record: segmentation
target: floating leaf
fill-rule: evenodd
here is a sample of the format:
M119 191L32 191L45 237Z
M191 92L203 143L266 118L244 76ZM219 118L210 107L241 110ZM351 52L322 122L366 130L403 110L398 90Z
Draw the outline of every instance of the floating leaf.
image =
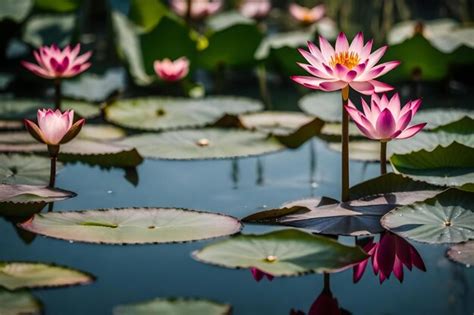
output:
M461 191L456 189L449 189L433 198L417 203L398 208L386 214L381 220L381 224L386 228L402 237L433 244L444 243L457 243L467 241L474 238L474 193Z
M461 134L473 134L474 132L474 119L470 117L464 117L459 120L439 127L434 129L434 131L442 131L450 133Z
M177 159L181 160L225 158L237 157L258 155L278 151L284 149L284 146L277 140L262 133L243 130L209 128L205 129L194 129L174 131L169 131L158 134L151 133L138 135L129 137L118 143L136 147L141 155L148 158L165 159Z
M341 142L342 128L342 123L325 123L320 131L318 137L326 141L331 142ZM354 123L350 122L349 125L349 136L351 140L366 139L361 133L357 127ZM336 150L336 145L329 147Z
M421 132L409 139L395 140L388 143L387 147L388 155L390 156L395 153L398 154L405 154L422 150L431 151L435 150L438 146L447 147L454 142L461 144L468 147L474 148L474 138L470 135L461 134L445 132L439 131L441 132Z
M158 298L149 301L135 304L123 305L114 308L113 315L142 315L155 314L178 315L186 315L190 314L197 315L227 315L231 314L231 306L226 304L221 304L213 301L198 299L185 299L181 298L173 299L164 299Z
M474 182L474 161L472 158L474 155L474 148L470 147L455 142L446 147L439 146L432 151L423 150L402 155L398 154L394 154L390 159L393 168L397 173L401 173L414 179L424 181L433 184L443 186L460 186Z
M307 42L313 40L313 34L305 31L292 31L294 32L280 33L272 34L264 38L255 54L255 58L258 60L262 60L269 57L272 49L276 50L285 47L287 47L295 49L307 45Z
M24 288L55 287L89 284L94 281L94 278L90 275L80 271L66 267L41 263L19 262L0 262L0 286L4 287L9 290L15 290Z
M125 208L123 209L113 209L59 212L53 212L42 214L37 214L28 221L21 224L21 227L31 232L59 239L92 243L117 244L139 244L185 242L219 237L234 234L240 231L242 227L238 220L229 216L213 213L171 208Z
M26 156L14 154L12 155L0 154L0 184L43 184L48 183L50 174L50 160L49 158L34 156L30 155ZM59 165L58 169L60 169L61 165Z
M214 123L226 114L232 114L234 115L258 111L263 108L261 102L247 98L237 97L221 97L210 97L202 99L166 98L159 98L155 97L120 100L109 106L105 110L107 120L119 125L129 128L144 130L154 130L154 131L193 127L202 127Z
M473 265L474 265L474 241L471 241L464 243L452 246L452 247L448 250L447 255L450 259L456 262L458 262L465 265L469 267Z
M45 15L35 15L28 19L23 35L23 41L35 47L39 47L46 45L56 44L61 47L68 45L71 41L76 21L75 15L71 14L60 15L56 14L52 15Z
M0 21L7 20L5 19L10 19L18 23L22 22L28 15L33 5L33 0L4 0L0 2Z
M427 130L439 128L446 125L457 122L467 117L468 118L474 119L474 110L456 109L451 108L447 109L445 108L443 109L437 109L421 110L414 116L412 120L412 124L416 124L426 122L427 124L423 129Z
M147 31L151 30L157 25L161 18L165 15L167 11L167 7L159 1L139 0L131 0L130 3L130 10L129 15L130 19L133 23L142 27Z
M298 230L291 229L277 231L260 235L240 235L208 245L197 251L193 252L193 258L199 261L228 268L256 268L274 276L292 276L315 272L337 272L365 259L367 255L359 248L342 245L335 240L320 236L312 235Z
M81 2L80 0L35 0L35 7L39 9L47 11L60 12L68 12L76 10L79 6Z
M301 98L299 102L299 106L302 110L304 112L310 115L317 117L326 122L342 122L342 102L341 93L337 92L316 92L308 94Z
M33 296L29 292L25 291L17 292L11 292L7 290L0 290L0 314L5 315L40 315L42 312L42 307L40 302Z
M380 162L380 141L365 141L351 141L349 144L349 158L353 160L373 162ZM335 151L340 152L342 151L342 147L340 142L329 143L329 148Z

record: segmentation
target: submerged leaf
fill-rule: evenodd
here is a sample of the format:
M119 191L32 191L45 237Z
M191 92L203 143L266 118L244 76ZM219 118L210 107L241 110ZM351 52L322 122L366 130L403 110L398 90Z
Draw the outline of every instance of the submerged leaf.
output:
M20 184L39 185L48 183L50 174L50 160L49 158L30 155L26 155L13 154L9 155L5 154L0 154L0 184ZM59 163L58 170L62 167ZM45 145L41 145L42 147L46 147Z
M32 295L28 291L13 292L6 290L0 290L0 314L5 315L40 315L42 312L42 307L40 302Z
M213 213L171 208L125 208L119 209L92 210L68 212L53 212L42 214L37 214L26 222L22 223L21 227L29 231L46 236L66 240L93 243L116 244L138 244L184 242L220 237L237 233L242 227L238 220L229 216Z
M175 315L187 315L191 314L196 315L227 315L231 314L231 306L226 304L221 304L213 301L200 299L186 299L182 298L172 299L166 299L158 298L148 301L134 304L122 305L115 307L113 313L115 315L147 315L152 314Z

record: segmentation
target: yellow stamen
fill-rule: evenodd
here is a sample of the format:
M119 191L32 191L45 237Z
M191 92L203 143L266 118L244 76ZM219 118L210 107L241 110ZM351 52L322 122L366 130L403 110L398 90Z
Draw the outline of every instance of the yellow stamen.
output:
M336 64L340 64L348 68L349 69L351 69L358 65L360 61L360 57L359 57L358 53L345 51L343 52L338 53L331 57L330 64L331 68L332 67L336 66Z
M266 257L265 260L267 262L271 263L276 261L277 259L277 257L272 255L270 255Z

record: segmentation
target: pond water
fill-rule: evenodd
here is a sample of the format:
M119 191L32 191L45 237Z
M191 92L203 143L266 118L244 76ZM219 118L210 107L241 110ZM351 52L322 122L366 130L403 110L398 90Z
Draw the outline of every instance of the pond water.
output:
M257 283L248 270L230 270L211 266L197 262L190 257L190 253L208 243L204 241L185 244L159 245L114 246L74 243L37 236L27 243L20 238L13 225L5 220L0 220L0 260L31 261L50 262L75 268L91 273L98 278L93 284L70 288L34 290L33 294L41 300L46 314L110 314L115 306L160 297L200 297L228 303L233 306L233 313L238 315L265 314L290 314L291 309L307 311L323 289L323 275L316 275L288 278L275 278L271 283L265 279ZM287 201L306 197L323 195L337 198L339 193L339 154L328 150L324 142L313 139L298 149L285 151L255 158L182 162L176 161L145 160L137 169L139 184L134 186L124 178L124 171L119 169L102 169L81 164L67 164L57 179L57 186L77 192L78 196L55 205L55 210L69 210L137 206L179 207L226 213L239 218L267 207L276 207ZM405 269L405 278L402 284L393 276L381 285L369 266L360 282L353 285L351 269L330 276L331 288L341 307L353 314L472 314L474 310L473 292L474 284L474 270L449 261L445 256L446 246L430 246L412 242L423 258L428 272L423 272L415 268L410 272ZM376 176L378 172L378 164L351 162L351 184ZM243 233L268 231L270 227L246 225ZM339 238L343 243L354 244L354 238Z

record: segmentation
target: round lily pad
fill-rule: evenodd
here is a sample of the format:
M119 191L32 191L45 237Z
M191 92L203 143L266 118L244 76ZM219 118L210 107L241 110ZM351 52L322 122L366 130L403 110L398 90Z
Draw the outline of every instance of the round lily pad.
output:
M0 262L0 286L1 286L9 290L15 290L25 288L54 287L88 284L94 281L94 278L90 275L77 270L61 266L41 263L19 262Z
M405 175L417 180L425 181L432 184L444 186L462 186L467 184L474 183L474 161L472 158L474 155L474 148L463 145L456 142L454 142L446 147L439 146L432 151L423 150L400 155L396 154L392 155L390 159L393 169L397 172Z
M452 246L447 252L447 254L448 258L456 262L458 262L465 265L469 267L473 265L474 265L474 241L470 241L468 242Z
M5 315L19 315L23 314L34 315L40 315L42 308L41 303L33 296L29 292L25 291L17 292L13 292L6 290L0 290L0 314Z
M29 220L21 224L22 228L35 233L59 239L92 243L115 244L139 244L185 242L219 237L237 233L242 227L241 223L235 218L220 214L173 208L126 208L118 209L91 210L68 212L53 212L42 214L37 214Z
M278 151L285 148L281 143L274 138L263 133L243 130L208 128L195 130L196 129L173 131L169 131L158 134L150 133L132 136L118 142L136 148L142 156L149 158L164 159L177 159L181 160L227 158L258 155Z
M469 134L462 134L440 131L438 132L420 132L413 137L408 139L390 141L387 146L388 155L397 154L405 154L422 150L431 151L435 150L438 146L447 147L454 142L461 144L468 147L474 148L474 138Z
M263 39L260 45L255 54L255 58L258 60L262 60L268 58L270 54L272 49L279 49L285 47L289 47L295 49L307 45L307 42L313 39L314 35L309 32L305 31L295 31L291 32L272 34Z
M148 315L152 314L175 315L187 315L191 314L196 315L227 315L231 314L231 306L226 304L222 304L212 301L200 299L185 299L181 298L173 299L164 299L159 298L144 302L134 304L124 305L115 307L113 313L115 315Z
M428 124L423 128L426 130L435 129L461 120L464 118L469 118L474 119L474 111L472 110L461 109L447 108L441 109L435 109L421 110L413 117L411 125L417 124L426 122Z
M72 38L77 19L76 14L35 14L28 19L24 27L22 39L25 42L33 46L38 47L45 45L57 44L59 47L63 47L71 43Z
M22 22L28 15L33 6L33 0L5 0L0 3L0 21L9 19L18 23Z
M336 272L362 261L368 256L359 248L342 245L335 240L306 233L298 230L288 229L260 235L240 235L221 241L216 242L194 252L192 257L199 261L228 268L255 268L274 276L293 276L315 272L319 273L328 272Z
M296 112L268 111L263 112L253 113L239 116L240 121L245 128L253 130L257 130L276 135L288 135L314 120L314 117L309 116L302 113Z
M107 120L121 126L134 129L158 131L191 127L201 127L215 123L226 114L236 115L245 113L258 111L264 108L260 101L239 97L216 96L200 99L168 98L161 98L155 97L120 100L105 108L105 112Z
M474 238L474 193L462 191L455 189L450 189L433 198L411 205L407 205L393 210L382 217L381 224L386 228L402 237L412 239L416 241L434 244L443 243L458 243L467 241Z
M316 92L308 94L301 98L299 102L299 106L302 110L304 112L310 115L317 117L326 122L342 122L342 97L340 92Z
M50 160L49 158L30 155L27 156L15 154L10 155L4 154L0 154L0 184L18 184L39 185L48 183L50 174ZM61 165L60 164L56 166L60 169Z
M325 123L319 133L318 137L329 142L341 142L342 128L342 123ZM350 122L349 125L349 136L351 140L366 139L361 133L357 127L354 123Z
M351 141L349 144L349 159L354 160L372 162L380 162L380 142L376 141L361 141ZM329 143L329 148L335 151L340 152L342 151L341 142L335 142L333 143Z

